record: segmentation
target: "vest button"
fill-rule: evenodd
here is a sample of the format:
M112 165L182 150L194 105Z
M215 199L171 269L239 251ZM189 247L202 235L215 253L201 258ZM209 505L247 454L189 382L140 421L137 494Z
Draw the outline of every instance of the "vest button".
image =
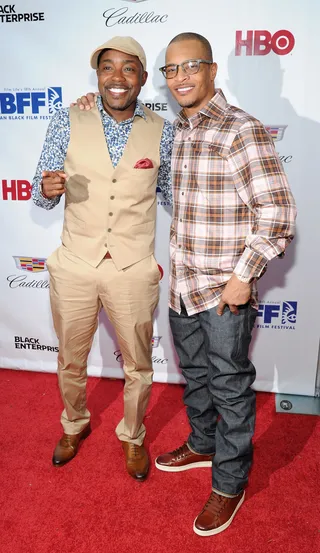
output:
M109 216L113 216L113 213L111 212L109 212Z
M115 199L115 196L111 195L113 196L110 196L111 201L112 200Z
M110 228L108 228L108 232L111 232L113 230Z
M118 181L116 179L112 179L112 182L115 183Z

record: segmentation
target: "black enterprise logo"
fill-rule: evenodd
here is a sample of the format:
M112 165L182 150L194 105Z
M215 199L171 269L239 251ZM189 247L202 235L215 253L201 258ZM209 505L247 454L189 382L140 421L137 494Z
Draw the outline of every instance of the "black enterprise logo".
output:
M160 102L144 101L144 105L148 108L153 111L159 112L168 111L168 104L165 102Z
M140 13L138 12L133 13L129 12L129 7L123 7L118 9L110 8L103 12L103 16L105 19L105 24L107 27L111 27L122 24L142 24L155 23L163 24L167 22L168 18L168 14L157 14L153 11Z
M37 338L33 338L17 336L14 336L14 340L15 348L18 349L24 349L24 350L28 349L54 352L58 352L59 351L58 346L50 346L44 345L39 343L39 339Z
M12 5L4 5L0 6L0 23L31 22L45 21L44 12L32 12L16 13L15 3Z

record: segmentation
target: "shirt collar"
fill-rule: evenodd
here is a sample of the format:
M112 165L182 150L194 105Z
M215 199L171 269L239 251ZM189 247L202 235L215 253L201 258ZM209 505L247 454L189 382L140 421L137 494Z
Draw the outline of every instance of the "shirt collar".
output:
M142 102L139 100L137 100L135 109L133 117L122 122L123 123L125 123L132 120L137 116L141 117L146 120L146 116L145 111L144 111ZM106 116L111 118L111 117L104 109L101 96L97 96L97 101L96 101L99 111Z
M223 117L227 107L227 102L222 90L217 88L214 97L198 112L189 118L185 114L183 109L178 113L177 118L175 123L178 128L183 126L187 126L193 128L199 121L205 117L218 120Z

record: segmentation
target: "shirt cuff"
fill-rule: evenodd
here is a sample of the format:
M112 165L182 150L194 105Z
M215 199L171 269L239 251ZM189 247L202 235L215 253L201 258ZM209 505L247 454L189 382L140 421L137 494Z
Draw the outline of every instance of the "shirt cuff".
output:
M252 279L259 278L265 267L268 261L265 257L258 253L248 248L246 248L243 253L236 266L234 270L234 274L238 277L240 281L249 283Z

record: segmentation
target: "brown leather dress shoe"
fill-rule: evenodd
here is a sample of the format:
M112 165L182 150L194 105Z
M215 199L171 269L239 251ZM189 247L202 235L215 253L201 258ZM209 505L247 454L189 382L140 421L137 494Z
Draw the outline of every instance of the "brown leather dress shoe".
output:
M212 467L212 459L213 455L207 455L197 454L191 451L186 442L183 445L176 449L171 452L161 455L156 458L155 464L158 469L163 471L172 472L178 472L183 471L194 468L208 467Z
M91 432L91 428L89 423L80 433L74 435L64 434L58 443L54 451L53 455L52 462L54 466L62 466L74 458L77 453L80 443L83 440L89 436Z
M243 503L245 495L244 491L235 497L231 498L222 496L213 491L212 492L208 501L201 512L195 520L193 529L195 533L201 536L209 536L217 534L227 529L230 525L235 515Z
M134 478L139 481L143 481L147 476L149 468L149 461L147 452L143 445L141 446L128 442L122 442L122 447L125 455L126 461L126 466L128 474Z

